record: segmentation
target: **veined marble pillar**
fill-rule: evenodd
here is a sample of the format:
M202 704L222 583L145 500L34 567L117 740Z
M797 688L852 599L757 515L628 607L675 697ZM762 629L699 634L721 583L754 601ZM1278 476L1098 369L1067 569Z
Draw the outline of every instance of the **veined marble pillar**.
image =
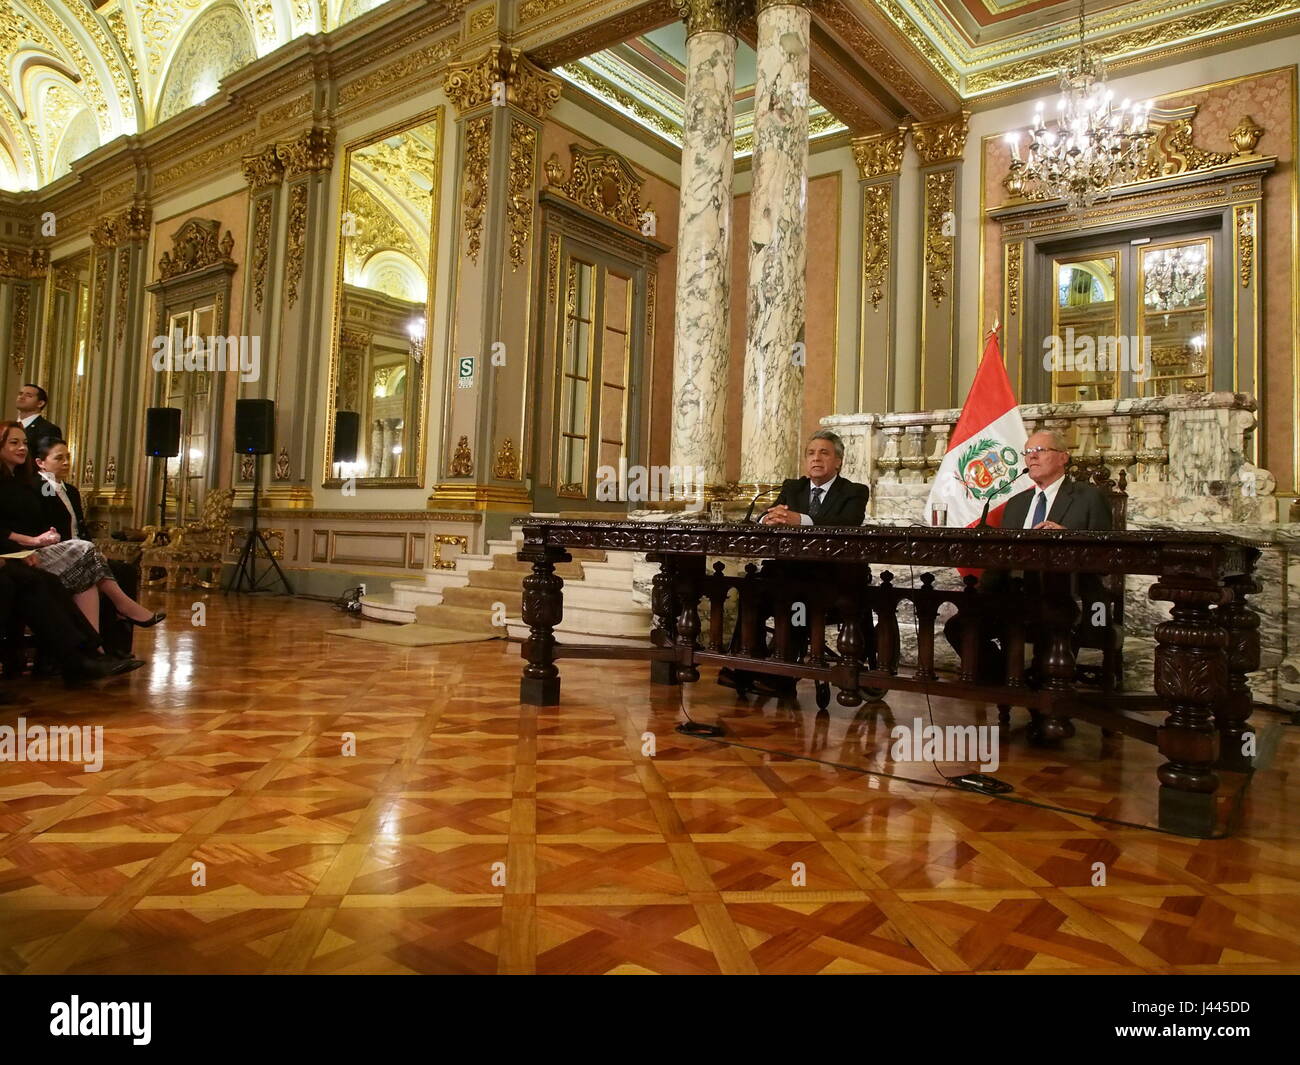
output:
M685 101L676 282L673 416L670 464L684 482L695 479L688 471L697 471L706 495L714 495L725 480L725 420L730 338L730 264L734 143L735 5L725 0L686 0L680 5L687 24Z
M746 364L744 378L741 471L742 490L778 484L797 469L802 419L806 250L805 237L808 142L808 104L810 13L803 4L784 0L758 0L758 32L755 98L753 182L750 204Z

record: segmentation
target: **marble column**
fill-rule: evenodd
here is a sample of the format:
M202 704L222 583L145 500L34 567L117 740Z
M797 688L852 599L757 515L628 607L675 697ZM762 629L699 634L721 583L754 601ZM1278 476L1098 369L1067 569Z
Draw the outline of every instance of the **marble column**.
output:
M802 424L806 247L805 236L808 145L808 105L810 12L802 3L758 0L754 135L753 184L750 202L746 356L743 401L741 472L742 490L778 484L797 470Z
M670 463L676 473L674 489L687 489L698 478L710 496L725 482L726 399L730 340L730 268L734 140L735 6L725 0L687 0L681 5L687 25L685 98L676 283L673 407Z

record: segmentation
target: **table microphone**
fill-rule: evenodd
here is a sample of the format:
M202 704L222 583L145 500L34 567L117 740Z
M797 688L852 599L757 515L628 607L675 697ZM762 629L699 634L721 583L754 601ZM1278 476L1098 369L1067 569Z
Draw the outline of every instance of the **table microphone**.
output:
M987 518L991 502L991 497L985 502L980 519L976 527L987 527Z
M743 520L746 523L750 523L754 509L759 499L766 495L779 491L780 489L770 488L766 490L760 490L753 498L750 503Z

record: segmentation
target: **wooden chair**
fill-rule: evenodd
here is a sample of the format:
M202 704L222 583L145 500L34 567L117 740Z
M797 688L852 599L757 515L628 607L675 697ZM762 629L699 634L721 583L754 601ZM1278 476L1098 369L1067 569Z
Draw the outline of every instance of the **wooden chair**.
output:
M1081 680L1099 685L1106 692L1119 692L1123 690L1123 660L1125 583L1123 575L1113 574L1101 577L1107 621L1106 625L1096 627L1081 623L1076 631L1075 649L1092 649L1101 651L1101 665L1078 665L1075 670ZM1091 483L1102 491L1111 507L1113 531L1125 531L1127 526L1127 486L1126 471L1121 467L1117 481L1111 478L1109 467L1099 464L1095 467L1079 469L1079 474L1087 474Z
M229 540L229 529L234 489L215 489L206 496L199 520L163 530L156 526L145 526L147 537L141 553L140 561L144 576L143 585L150 587L164 585L169 588L196 587L210 590L220 587L220 572ZM162 569L162 577L151 577L154 569Z

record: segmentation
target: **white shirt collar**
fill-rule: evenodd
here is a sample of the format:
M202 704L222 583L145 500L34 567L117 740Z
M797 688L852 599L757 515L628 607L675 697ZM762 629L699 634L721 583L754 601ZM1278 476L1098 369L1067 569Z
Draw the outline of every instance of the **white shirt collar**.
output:
M1046 496L1046 515L1050 515L1056 497L1067 476L1063 473L1058 479L1044 489L1035 484L1032 487L1033 494L1030 501L1030 505L1023 528L1028 529L1033 527L1033 518L1037 503L1037 498L1040 491Z
M19 420L24 429L28 427L34 420L40 416L40 412L37 412Z

